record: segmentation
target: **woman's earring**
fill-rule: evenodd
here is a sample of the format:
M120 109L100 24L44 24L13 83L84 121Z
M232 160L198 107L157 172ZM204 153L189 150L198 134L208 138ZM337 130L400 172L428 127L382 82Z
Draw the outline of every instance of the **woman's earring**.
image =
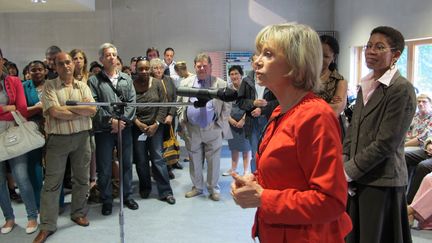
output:
M397 60L395 60L390 67L390 70L393 70L396 66Z

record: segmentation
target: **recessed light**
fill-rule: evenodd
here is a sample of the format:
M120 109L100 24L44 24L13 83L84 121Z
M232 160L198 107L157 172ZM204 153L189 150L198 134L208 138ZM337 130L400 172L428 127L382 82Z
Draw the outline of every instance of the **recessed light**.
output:
M47 3L47 0L31 0L33 4L34 2L35 4L38 3Z

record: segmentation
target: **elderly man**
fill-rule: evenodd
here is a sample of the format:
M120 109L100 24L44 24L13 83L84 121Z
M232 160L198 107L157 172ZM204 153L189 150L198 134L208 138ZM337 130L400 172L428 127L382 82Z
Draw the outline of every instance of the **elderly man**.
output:
M89 132L92 128L91 116L95 115L96 109L94 106L66 106L66 100L72 100L83 102L92 102L94 101L89 87L84 83L74 79L73 75L74 71L74 64L70 55L61 51L55 58L55 64L56 70L59 76L55 79L46 81L42 97L43 113L46 120L45 130L48 135L46 147L46 168L45 181L41 192L40 231L33 243L44 242L52 234L56 231L56 224L58 216L59 206L58 202L67 160L68 156L70 158L72 170L72 179L73 183L72 192L71 217L72 221L81 226L88 226L89 222L86 217L87 209L87 193L89 189L90 140Z
M100 107L94 119L94 125L96 148L96 159L98 178L98 185L101 191L102 211L103 216L112 214L112 185L111 181L112 173L112 163L113 159L112 154L114 147L118 144L117 137L118 132L122 132L122 137L123 183L123 189L124 203L129 209L134 210L138 209L138 204L130 197L132 193L132 131L131 133L132 120L135 115L135 107L124 107L124 114L114 107ZM108 42L100 46L99 51L99 60L103 65L103 71L89 78L89 84L93 94L94 99L98 102L119 102L136 103L136 95L132 80L130 76L117 70L117 48Z
M205 107L199 108L191 107L182 107L178 109L179 122L186 131L190 142L186 147L191 157L190 170L190 174L193 185L192 190L186 193L185 197L190 198L202 194L205 186L203 176L203 153L208 164L207 167L207 187L211 199L215 201L220 201L220 190L218 182L220 171L220 157L223 138L227 139L232 137L228 122L228 118L230 114L231 104L214 99L206 103ZM212 69L211 59L206 53L201 53L196 56L194 60L194 65L196 72L196 76L192 76L183 80L179 86L209 89L214 89L226 87L226 81L211 75ZM184 102L195 102L197 98L179 97L179 101Z

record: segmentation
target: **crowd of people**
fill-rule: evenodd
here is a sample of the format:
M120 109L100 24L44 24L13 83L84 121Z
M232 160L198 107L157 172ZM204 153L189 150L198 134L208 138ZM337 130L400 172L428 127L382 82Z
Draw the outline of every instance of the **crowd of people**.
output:
M16 182L29 219L25 232L29 234L39 231L33 242L43 242L57 230L57 218L63 207L65 189L71 189L72 199L70 217L73 222L84 227L90 224L87 214L88 195L97 190L97 201L101 203L101 215L111 215L120 171L122 171L124 205L132 211L140 208L132 196L133 163L138 177L139 196L147 200L152 192L152 177L156 185L158 199L172 205L176 203L170 180L176 178L172 170L184 168L180 163L168 164L163 155L163 143L174 130L185 142L192 186L184 197L191 198L208 193L209 200L221 200L219 181L220 175L233 177L231 192L234 201L243 208L257 208L252 237L258 237L261 242L366 242L411 242L410 226L417 219L419 228L432 228L431 186L432 182L432 110L431 97L425 94L416 97L412 84L401 76L395 65L404 49L404 37L395 29L384 25L373 29L365 48L366 63L371 72L360 81L356 104L349 125L344 115L347 104L348 81L337 71L338 43L334 37L326 35L320 36L308 26L299 24L279 24L265 27L256 37L256 52L251 59L253 71L246 73L241 65L232 65L228 71L230 83L212 74L212 59L207 53L196 54L193 65L195 73L188 72L186 62L174 60L174 48L166 48L161 59L158 48L148 48L146 55L131 57L129 67L120 59L116 46L106 42L99 47L98 60L90 63L84 51L76 48L66 53L56 46L47 48L44 60L32 60L24 69L20 80L17 66L4 58L0 49L0 133L15 125L10 111L18 111L29 120L34 121L47 137L45 146L7 161L0 162L0 204L5 220L0 232L5 235L13 230L15 223L11 200ZM238 99L232 103L213 98L201 106L164 107L160 106L91 106L91 102L120 102L137 104L171 102L195 102L198 98L178 96L175 90L179 87L217 89L228 87L238 92ZM231 168L221 174L220 165L223 140L227 140L231 154ZM86 105L72 106L66 104L68 100L82 102ZM241 151L243 169L238 171ZM122 145L119 153L119 137ZM119 154L122 160L120 169Z

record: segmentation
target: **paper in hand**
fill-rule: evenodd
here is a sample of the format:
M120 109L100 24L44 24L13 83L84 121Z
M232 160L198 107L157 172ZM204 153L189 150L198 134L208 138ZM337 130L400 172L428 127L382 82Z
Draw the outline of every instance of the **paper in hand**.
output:
M143 133L138 137L138 141L146 141L147 137L148 136L144 133Z

